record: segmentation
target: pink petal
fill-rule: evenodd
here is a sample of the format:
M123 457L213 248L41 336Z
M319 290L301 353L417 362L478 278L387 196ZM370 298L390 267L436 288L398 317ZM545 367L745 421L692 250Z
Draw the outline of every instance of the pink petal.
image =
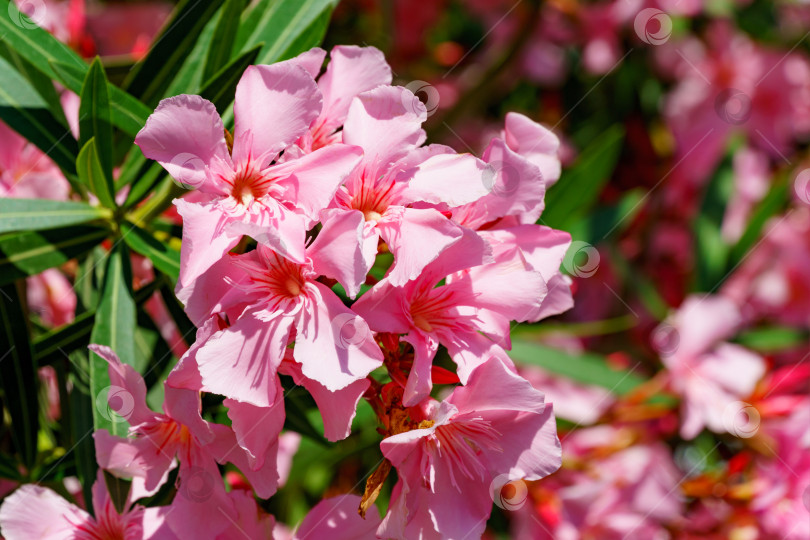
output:
M164 400L163 407L168 417L174 420L187 428L200 444L204 444L210 441L213 437L213 433L208 423L201 418L201 405L200 392L197 390L177 389L166 385L164 395Z
M390 85L392 78L391 71L382 52L373 47L365 47L338 45L331 50L330 61L324 74L317 82L323 94L324 103L323 110L319 119L320 129L325 134L330 133L344 123L353 98L359 94L382 85Z
M303 216L292 211L282 205L278 204L269 212L263 212L257 215L252 215L250 221L236 221L229 223L227 229L231 234L249 236L259 243L269 247L275 251L296 262L301 263L305 262L305 236L307 228Z
M491 189L486 180L490 171L485 163L471 154L455 154L442 153L428 157L415 167L403 199L409 202L423 201L434 204L446 203L454 207L472 202L490 193ZM423 152L431 147L417 149Z
M463 235L462 228L453 223L434 208L421 209L396 207L388 209L383 220L377 223L379 231L394 256L394 264L387 277L393 285L400 286L420 276L427 265L436 260L441 252L461 239Z
M294 351L295 359L301 364L304 375L321 383L330 391L335 391L346 387L355 381L365 378L370 372L382 364L383 355L365 321L355 313L346 307L332 291L322 284L316 283L321 299L312 299L314 311L296 322L297 331ZM347 337L342 333L351 326L352 335Z
M485 205L488 215L494 218L506 216L517 216L521 223L532 224L536 222L543 210L546 184L539 168L534 164L510 150L501 139L493 139L482 155L488 166L483 175L483 181L487 189L487 195L477 203Z
M361 500L359 496L351 494L346 494L322 500L311 509L298 528L293 536L293 540L313 540L321 538L327 538L331 540L359 540L375 538L375 531L381 522L378 509L372 506L367 513L365 519L361 518L357 512Z
M377 252L378 236L376 228L367 228L363 213L354 210L328 209L321 212L322 228L314 242L306 251L313 263L313 268L317 273L337 280L345 289L349 297L354 298L358 293L374 261Z
M106 346L92 344L87 348L109 363L108 371L111 385L108 397L111 418L119 419L112 416L113 412L127 421L131 425L136 425L154 418L155 414L149 409L146 403L146 387L142 377L137 373L133 367L122 363L116 353Z
M178 296L182 301L188 299L190 292L183 292L184 288L192 285L194 280L219 260L238 243L239 237L229 233L223 229L226 219L213 202L199 203L191 203L177 198L174 203L183 220L183 233L181 255L180 274L176 289Z
M280 382L276 376L276 402L269 407L259 407L248 403L244 403L231 399L225 399L224 404L228 409L228 416L232 422L232 428L239 444L247 453L250 468L255 470L261 468L264 463L265 457L269 450L278 443L278 438L285 420L284 395Z
M321 111L321 94L313 78L303 67L290 63L249 66L237 86L234 105L235 126L233 155L235 161L240 162L250 157L257 159L262 158L261 168L304 134Z
M295 383L303 386L313 397L321 413L324 424L324 436L332 442L344 439L351 433L352 421L356 413L357 406L362 396L371 383L366 378L354 382L342 389L332 392L320 383L304 376L300 365L295 362L283 362L279 369L281 373L292 376Z
M296 65L302 68L314 79L319 75L326 56L326 51L318 47L314 47L311 49L301 53L296 57L280 62L278 62L274 65L283 64L291 64Z
M90 519L89 514L65 500L50 489L31 484L22 486L5 499L0 509L0 532L6 540L29 540L33 539L50 540L62 540L73 537L76 532L76 524L82 524Z
M269 407L274 403L276 394L275 373L283 357L292 325L292 318L274 315L255 309L246 312L234 325L214 334L197 352L197 362L203 385L202 390L218 394L262 407Z
M389 280L385 279L360 297L352 306L352 310L368 321L371 329L377 332L406 333L410 330L410 315L403 311L403 306L409 305L408 292L405 287L394 287Z
M255 470L251 465L249 455L240 446L232 430L222 425L215 425L216 439L206 447L217 460L221 463L229 462L236 466L244 475L257 495L262 498L269 498L276 492L279 481L279 477L277 465L278 457L278 446L277 442L266 450L263 464Z
M497 263L472 268L463 278L463 283L468 284L469 292L475 297L474 304L478 308L490 310L509 320L522 322L538 320L542 303L547 293L546 283L540 273L528 270L520 264L508 263L501 264Z
M425 107L413 93L403 87L383 86L357 96L352 102L344 125L343 136L343 143L362 147L364 151L364 162L371 164L390 163L402 157L425 140L425 134L421 127L427 116Z
M208 181L208 168L216 158L230 163L230 158L224 137L224 127L214 105L200 96L190 95L182 95L162 100L134 140L146 157L158 161L175 180L192 187L202 187Z
M333 144L296 159L271 167L271 173L281 178L277 184L285 188L284 198L292 203L313 221L317 221L320 211L327 206L344 180L360 161L363 155L362 148L340 144Z
M561 166L557 153L560 145L558 137L548 129L519 113L511 112L506 114L504 135L505 141L513 151L525 157L539 168L543 176L546 186L550 186L559 179Z
M159 444L147 437L142 437L131 439L118 437L111 435L105 430L97 430L93 435L95 441L96 457L99 466L119 477L124 478L140 477L144 480L143 489L150 494L154 494L167 480L169 471L174 467L174 456L160 449Z
M414 360L403 395L403 405L408 406L414 406L427 397L432 389L431 371L432 363L438 349L439 344L434 338L419 331L413 331L401 339L413 345L414 351Z
M229 516L235 513L233 504L226 494L222 477L213 459L199 460L193 464L182 465L177 479L178 489L171 505L172 511L165 515L165 520L173 532L182 538L214 538L231 525Z

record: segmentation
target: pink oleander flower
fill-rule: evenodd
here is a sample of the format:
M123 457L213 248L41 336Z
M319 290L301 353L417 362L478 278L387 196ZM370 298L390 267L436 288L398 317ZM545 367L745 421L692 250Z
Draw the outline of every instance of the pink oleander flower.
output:
M388 278L396 287L419 276L423 269L445 249L462 239L462 231L439 211L426 205L443 205L455 206L476 200L488 192L483 179L485 165L472 155L455 153L447 147L436 145L421 146L426 138L421 126L426 118L425 106L409 90L400 87L384 86L361 94L351 103L342 133L343 142L363 149L363 159L336 194L334 201L321 215L323 240L325 252L323 272L332 271L345 286L349 296L355 296L374 262L380 239L384 240L395 261Z
M673 462L670 449L660 442L644 442L623 447L632 441L632 435L621 428L606 425L573 431L563 439L563 459L568 465L546 481L530 486L530 498L536 504L525 504L517 510L511 535L518 540L575 540L583 538L596 538L608 540L643 540L662 537L667 526L679 523L684 506L678 488L682 475Z
M226 494L217 463L231 462L242 470L259 496L268 497L275 492L278 480L275 456L277 446L267 449L262 461L251 466L230 428L205 421L200 417L200 398L198 392L165 387L164 413L154 413L146 405L146 387L142 378L131 366L123 364L109 347L91 345L90 349L108 362L111 386L109 400L110 408L129 423L131 438L116 437L103 430L94 432L98 465L119 477L133 478L133 490L140 496L151 496L166 482L169 473L179 462L178 491L171 504L172 512L166 512L166 524L177 535L205 536L218 533L228 527L233 508Z
M739 328L742 322L738 307L730 300L721 296L692 297L686 299L678 311L653 333L654 343L661 353L663 362L668 371L672 389L682 397L682 414L681 437L692 440L705 426L717 433L735 433L739 420L736 416L745 411L737 410L739 402L751 395L757 383L765 372L765 362L760 356L738 345L726 342Z
M482 535L493 504L493 486L520 479L537 480L557 470L562 462L552 406L544 402L543 394L533 388L498 358L491 358L472 371L467 385L456 387L447 399L439 403L431 399L421 404L426 414L419 428L385 438L381 444L383 455L396 467L399 480L393 491L389 510L377 532L378 536L388 538L473 538Z
M276 251L262 244L255 250L242 255L227 255L205 275L201 276L194 285L187 309L198 326L213 313L228 312L231 324L210 336L195 354L201 378L202 389L258 406L269 406L275 401L274 375L283 360L286 346L294 340L293 355L303 374L333 392L362 379L382 363L382 354L363 320L345 305L332 290L317 280L321 246L320 237L305 250L305 263L297 263L285 253ZM357 333L355 341L347 343L340 333L349 324Z
M305 134L322 111L322 94L312 76L294 60L267 66L249 66L237 86L234 107L235 126L231 153L225 139L223 124L213 104L198 96L183 95L163 100L135 139L146 156L159 162L178 182L198 188L206 197L199 202L176 201L177 210L183 218L183 244L178 292L191 285L195 279L237 244L243 234L252 234L277 249L288 250L293 259L303 263L303 243L306 230L316 222L322 209L326 207L346 175L354 168L360 158L360 149L336 143L291 160L279 162L279 156Z
M147 517L144 508L127 501L125 510L119 514L116 510L106 488L103 472L99 470L97 478L92 487L94 516L66 500L50 489L33 484L23 485L5 499L0 509L0 534L7 540L61 540L65 539L86 540L137 540L154 538L144 532L148 526L159 526L160 518L156 516Z
M390 85L392 80L391 69L385 60L383 53L374 47L364 47L337 45L331 50L329 63L323 75L318 77L327 52L319 48L314 48L291 60L308 71L313 78L317 78L318 87L323 96L323 106L319 115L312 123L308 131L295 144L305 153L342 141L343 134L339 129L345 122L351 104L355 96L383 85ZM296 153L291 148L290 153Z
M67 200L70 192L70 186L59 169L41 150L11 129L4 123L0 121L0 198L37 198L59 200Z
M254 539L266 539L277 538L275 527L275 519L270 515L265 513L258 505L255 498L250 492L238 488L227 493L226 497L229 503L228 526L220 532L216 533L209 531L198 538L210 538L214 540L231 540L239 538ZM177 533L168 526L166 518L173 510L171 506L146 508L145 513L144 538L156 540L182 540L191 536L187 529ZM224 508L218 507L211 510L219 512L226 512Z
M753 509L758 513L761 526L765 532L786 540L798 540L810 537L810 463L810 400L805 399L796 406L788 417L763 426L766 433L772 437L776 447L772 449L776 455L769 458L759 457L756 463L755 470Z
M735 153L733 159L734 180L735 190L728 202L722 225L722 234L725 241L731 245L738 241L744 232L751 214L756 204L768 193L771 177L768 156L761 151L746 147Z
M691 202L695 190L705 182L722 158L731 135L737 131L747 135L747 144L760 150L775 161L784 159L796 140L810 132L810 110L807 106L807 96L810 91L810 64L806 56L796 51L788 52L763 48L742 34L736 33L727 21L717 21L706 31L706 44L694 38L681 42L672 41L659 48L659 59L663 68L674 73L679 82L666 99L664 113L676 142L675 167L669 184L678 201Z
M256 367L256 378L243 380L232 374L226 377L238 386L222 390L228 392L224 401L238 445L245 451L249 465L254 468L262 466L267 452L281 451L279 436L285 417L284 401L280 381L266 370L260 351L254 350L261 360L259 366L250 363L250 358L243 358L240 364ZM322 413L325 437L333 442L342 439L349 435L358 402L370 384L366 378L359 379L338 390L332 391L319 382L304 375L301 365L294 360L294 349L287 348L283 353L283 360L277 367L278 373L292 377L294 382L304 387L312 396ZM198 329L196 341L169 376L167 382L168 386L193 390L214 391L209 388L209 383L218 390L223 385L213 374L218 366L201 366L202 361L211 363L211 358L219 359L207 347L209 339L222 340L235 339L240 335L233 333L223 336L218 335L230 329L219 316L213 316ZM355 315L336 319L361 331L362 321ZM362 342L349 340L341 342L348 348L358 347ZM254 385L254 391L246 393L239 390L239 385ZM280 468L288 458L282 451L278 458ZM361 332L355 335L365 340L369 336ZM264 429L254 429L260 423Z
M791 210L788 214L772 218L765 226L762 239L723 286L721 292L741 306L748 319L754 320L763 319L793 326L810 326L810 274L806 271L810 263L810 209L799 207Z
M324 499L312 508L304 519L294 531L278 531L274 538L276 540L314 540L325 538L332 540L361 540L377 538L375 532L381 521L378 510L373 506L363 519L358 515L357 510L361 500L360 496L349 494Z

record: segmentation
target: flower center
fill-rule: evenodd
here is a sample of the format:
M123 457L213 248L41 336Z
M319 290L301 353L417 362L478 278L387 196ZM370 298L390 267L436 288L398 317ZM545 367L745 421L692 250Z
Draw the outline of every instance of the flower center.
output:
M427 450L432 454L434 462L442 459L443 463L434 465L447 467L450 473L452 484L459 490L455 475L459 473L471 479L478 477L485 479L488 468L485 462L484 449L500 452L504 451L497 443L500 433L492 427L490 423L480 418L470 418L460 421L452 421L437 427L433 434L426 439Z
M228 179L224 179L226 184L230 185L230 196L239 204L245 206L250 206L253 202L262 198L272 193L274 186L274 178L262 171L256 169L253 164L248 163L237 172L236 172Z

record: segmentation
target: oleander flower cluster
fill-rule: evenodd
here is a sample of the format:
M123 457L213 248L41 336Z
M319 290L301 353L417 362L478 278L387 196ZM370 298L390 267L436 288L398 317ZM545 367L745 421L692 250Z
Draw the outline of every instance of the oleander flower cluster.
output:
M197 95L182 95L162 100L135 140L145 156L159 162L177 182L195 190L174 202L183 225L180 275L175 292L197 330L196 340L165 380L162 412L147 407L145 380L108 347L91 344L91 350L109 364L109 407L129 423L128 437L94 432L97 462L104 472L132 482L125 508L116 510L109 501L101 475L94 491L95 516L72 506L45 488L25 485L3 504L0 521L8 539L61 534L99 538L232 538L246 529L250 538L266 537L274 523L248 494L227 490L218 467L236 466L257 498L270 499L283 481L285 397L282 375L307 390L321 411L324 437L335 442L349 436L359 400L369 401L381 425L381 464L371 475L364 494L321 504L355 508L342 514L339 537L354 526L383 538L481 537L493 503L492 488L518 479L537 480L555 471L562 463L552 404L517 372L507 353L512 322L533 322L569 309L572 303L569 281L558 270L571 240L569 234L535 224L543 209L545 189L559 177L555 135L523 115L509 114L503 131L479 157L425 142L426 107L409 89L392 85L391 69L374 47L336 46L324 71L326 51L316 48L281 63L248 67L236 88L232 130L227 129L214 104ZM224 424L201 417L201 396L221 396L228 415ZM399 478L381 520L373 503L392 467ZM169 504L145 508L137 503L173 483L177 491ZM335 516L313 523L311 533L323 538L335 524ZM48 510L48 519L28 520L31 509ZM452 363L437 363L440 354Z

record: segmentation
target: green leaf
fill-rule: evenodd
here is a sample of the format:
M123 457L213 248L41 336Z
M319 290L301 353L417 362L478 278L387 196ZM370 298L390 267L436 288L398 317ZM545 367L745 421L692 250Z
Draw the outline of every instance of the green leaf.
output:
M604 186L612 175L620 155L624 138L624 128L619 125L614 125L601 134L597 139L584 149L573 166L563 172L559 181L550 188L546 196L546 208L541 218L541 223L557 229L567 230L578 220L584 217L598 199Z
M86 203L40 199L0 199L0 233L12 231L28 231L48 229L108 218L110 214L109 210L91 206Z
M157 269L171 277L175 283L179 277L180 263L180 253L157 239L148 232L131 223L125 221L121 224L122 236L131 249L149 258Z
M599 386L607 389L616 395L625 395L646 381L632 371L613 370L608 364L605 358L597 354L590 353L572 354L540 344L513 338L512 349L509 354L516 364L538 366L554 374L563 376L580 383Z
M786 174L778 174L765 197L755 208L751 215L746 229L731 251L728 264L730 272L739 264L760 239L764 228L769 219L783 211L790 201L790 189L791 185Z
M806 345L810 336L806 330L787 327L766 327L749 330L738 335L735 341L740 344L750 349L766 354L786 351Z
M110 102L112 124L134 138L144 125L152 110L137 99L119 88L108 83L108 91ZM51 65L55 75L68 89L80 94L88 68L86 64L79 66L54 61Z
M39 366L52 364L58 359L77 350L84 350L90 342L90 337L94 326L96 310L91 309L79 314L71 323L49 331L35 338L33 342L33 350ZM138 289L133 295L136 306L141 306L154 294L163 283L164 279L158 279Z
M636 189L628 192L622 197L616 205L607 207L601 207L589 212L587 216L573 224L569 229L574 240L581 240L593 245L603 241L607 236L618 235L632 223L634 218L643 207L645 195L641 190Z
M222 4L223 0L181 0L170 19L166 23L162 31L155 41L147 56L137 64L123 84L125 90L148 105L154 106L165 95L166 91L193 49L203 29Z
M96 403L89 391L89 374L87 373L89 364L88 354L87 350L77 350L70 353L71 365L77 368L71 374L73 388L70 394L70 409L72 429L70 447L75 454L75 460L78 476L82 485L82 490L85 500L92 500L92 486L96 479L98 467L95 454L95 447L92 433L95 429L93 418L96 408Z
M38 69L4 42L0 42L0 55L21 75L27 80L46 104L49 110L52 114L60 123L64 127L68 127L68 123L64 113L64 110L58 93L51 78Z
M13 129L35 145L47 155L68 174L75 172L75 160L78 148L75 140L68 129L48 110L48 106L29 83L5 60L5 59L0 57L0 118Z
M235 96L236 87L242 75L246 68L254 63L261 47L257 46L241 55L219 71L203 87L200 91L200 95L213 103L222 116L233 101Z
M80 180L90 188L91 192L97 195L100 203L107 208L116 208L114 185L111 176L104 171L104 165L101 163L96 140L94 136L93 138L89 139L80 152L76 164L77 173Z
M51 62L57 62L76 67L82 70L81 79L88 67L76 53L45 30L40 28L26 16L21 13L14 3L7 0L0 0L0 34L8 45L43 73L53 79L57 77L51 66ZM78 93L80 89L71 87L74 92Z
M49 268L59 266L74 258L78 257L89 251L107 237L110 231L104 228L89 226L75 226L36 232L30 231L0 234L0 285L32 275L37 274Z
M200 95L215 105L220 114L223 114L230 104L233 103L233 99L236 94L236 87L244 72L247 67L256 61L256 57L259 53L259 47L255 47L245 53L223 68L209 81L203 87L200 91Z
M111 124L111 113L107 79L99 58L96 57L90 67L84 80L80 96L79 121L79 129L80 133L79 144L83 151L87 149L87 144L91 139L95 139L95 149L101 169L108 185L107 194L114 198L113 175L113 153L112 144L113 132ZM114 207L114 201L113 205L102 203L109 207ZM100 198L102 194L94 191Z
M124 203L124 208L130 208L138 204L150 194L163 178L167 177L165 170L159 163L152 161L146 163L142 173L138 175L131 185L131 188Z
M258 8L249 13L249 17L258 17L252 32L244 41L241 50L244 51L255 46L260 43L264 43L258 59L260 64L270 64L283 59L285 55L295 55L303 51L293 51L292 46L306 30L311 29L314 22L332 11L337 2L333 0L279 0L272 2L267 2L266 7L260 14ZM242 44L242 39L237 40Z
M128 250L120 240L110 253L91 337L91 343L109 346L119 356L122 362L138 369L134 343L134 331L136 324L136 309L131 290L132 277ZM90 357L90 395L95 400L96 406L93 411L94 425L97 429L107 429L112 435L126 436L128 426L126 422L106 405L110 382L107 362L94 353Z
M37 397L38 380L37 375L37 365L34 359L31 347L27 316L22 295L15 284L0 286L0 352L0 382L4 396L4 406L11 418L11 434L14 445L23 462L30 471L37 458L37 436L39 424L39 405Z
M727 158L724 163L715 174L707 187L698 216L694 219L695 261L695 286L697 291L712 291L717 288L727 274L726 269L730 252L730 248L723 238L722 231L722 223L724 219L727 203L734 188L734 174L730 158Z
M226 0L220 12L218 23L214 31L203 71L203 80L208 80L223 67L227 65L231 58L242 12L245 6L245 0Z

